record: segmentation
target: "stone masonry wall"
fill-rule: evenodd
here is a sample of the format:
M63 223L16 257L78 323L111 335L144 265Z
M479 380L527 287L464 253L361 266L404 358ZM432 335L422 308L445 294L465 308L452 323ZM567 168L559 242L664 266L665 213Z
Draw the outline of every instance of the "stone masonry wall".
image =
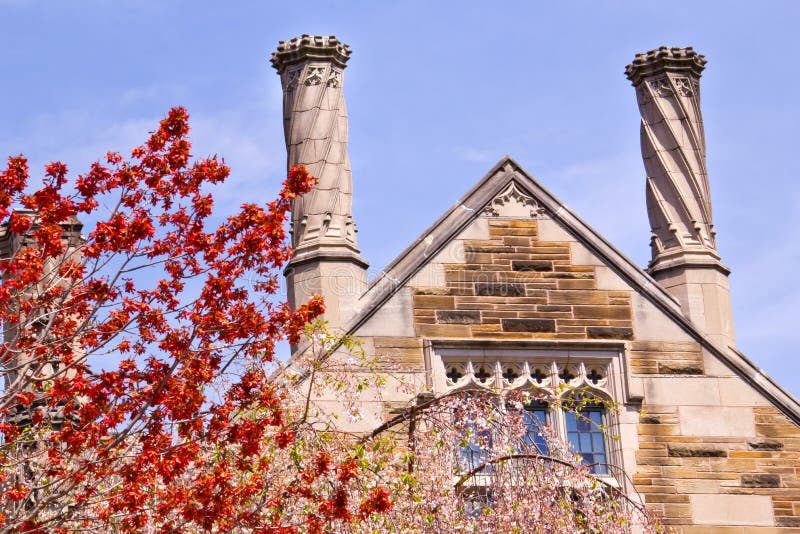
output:
M444 265L446 288L416 288L413 300L415 324L417 335L433 338L594 339L632 339L631 292L597 290L594 265L574 265L570 256L570 244L566 242L543 242L538 239L536 220L489 219L489 240L469 240L465 242L465 262Z
M773 407L755 407L755 437L690 437L681 435L679 407L663 405L644 405L639 428L638 473L632 478L638 490L643 494L650 509L662 515L668 524L686 533L703 532L713 533L758 532L757 525L770 526L772 514L776 527L800 527L800 430ZM752 525L747 529L730 530L726 527L697 526L697 523L712 522L715 518L721 523Z
M735 534L795 531L800 523L800 430L730 371L719 371L720 364L710 365L700 345L689 338L654 340L650 331L646 340L637 339L632 308L632 291L597 289L598 262L587 266L576 261L569 241L540 240L537 220L488 219L489 239L465 239L463 255L443 265L444 284L413 287L414 329L418 338L376 338L375 352L398 363L421 363L422 350L419 338L526 339L576 340L608 339L629 341L628 362L633 378L647 382L638 428L637 472L630 475L649 508L679 532Z

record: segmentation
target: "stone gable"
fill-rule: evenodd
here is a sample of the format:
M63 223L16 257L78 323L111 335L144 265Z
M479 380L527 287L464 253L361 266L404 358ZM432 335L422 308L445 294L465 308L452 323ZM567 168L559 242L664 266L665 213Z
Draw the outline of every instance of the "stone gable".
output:
M551 218L540 213L535 217L479 216L425 263L389 303L394 314L379 314L381 324L368 322L365 331L390 331L402 305L412 308L414 335L370 337L375 356L423 376L431 374L426 359L426 340L437 342L458 341L462 345L492 343L501 353L504 341L515 347L549 342L555 352L561 344L620 342L631 393L615 400L622 404L614 432L618 449L636 489L651 510L678 532L769 532L800 527L800 429L725 364L620 276L617 268L588 250L580 240Z

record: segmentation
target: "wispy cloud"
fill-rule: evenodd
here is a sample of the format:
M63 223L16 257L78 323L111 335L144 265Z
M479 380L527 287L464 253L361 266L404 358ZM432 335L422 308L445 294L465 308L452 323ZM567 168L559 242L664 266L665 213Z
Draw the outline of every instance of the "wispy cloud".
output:
M132 87L124 91L119 97L119 103L123 105L131 105L154 102L157 99L162 99L166 96L174 99L178 101L186 97L188 90L185 85L176 83L155 83L142 86Z
M186 88L175 84L153 84L149 86L133 87L91 108L65 109L55 113L40 113L12 135L0 141L0 154L7 155L23 153L28 157L33 177L40 175L46 162L57 160L67 163L72 174L82 172L109 151L116 151L128 156L131 149L145 142L149 132L155 130L162 115L149 112L138 112L136 108L155 109L164 114L167 110L152 105L138 106L163 99L166 93L180 100ZM195 156L219 155L233 169L229 180L215 191L218 206L227 212L246 201L266 201L275 195L282 180L285 167L285 155L279 115L280 102L271 91L250 101L242 100L237 107L210 111L190 112L192 152ZM119 109L127 104L132 106L125 111Z
M453 150L454 154L460 159L465 161L481 163L494 163L500 159L503 156L504 152L496 149L481 149L474 147L463 146L461 147L455 147Z

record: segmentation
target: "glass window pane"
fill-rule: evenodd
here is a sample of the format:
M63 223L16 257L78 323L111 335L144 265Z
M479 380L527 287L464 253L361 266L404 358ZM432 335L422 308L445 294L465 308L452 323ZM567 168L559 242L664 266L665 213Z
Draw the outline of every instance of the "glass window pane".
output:
M591 424L588 420L588 415L586 412L582 412L577 415L577 430L580 432L590 432L592 428Z
M591 434L586 433L582 433L580 436L580 447L578 452L592 452Z
M571 412L565 413L566 420L566 424L568 432L572 432L577 430L576 418L576 414Z
M579 445L579 434L576 432L571 432L569 433L568 434L568 438L569 442L573 449L577 450L578 452L580 448Z
M547 421L547 406L540 403L533 403L526 406L523 416L526 426L526 434L523 438L523 444L534 450L530 452L546 455L548 454L548 448L544 437L541 430Z
M578 413L565 413L568 432L568 439L575 452L581 456L585 464L592 466L592 472L598 474L606 474L606 469L601 465L592 464L604 464L606 460L605 438L602 426L604 411L600 406L590 406L583 409Z
M602 426L602 412L599 410L593 410L588 412L590 420L591 420L595 427L595 429Z

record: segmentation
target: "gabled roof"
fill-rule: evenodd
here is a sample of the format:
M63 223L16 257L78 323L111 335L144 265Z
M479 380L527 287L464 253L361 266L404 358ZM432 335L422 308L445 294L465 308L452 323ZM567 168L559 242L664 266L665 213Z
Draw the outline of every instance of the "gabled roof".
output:
M562 203L511 158L505 155L484 177L392 262L371 284L359 300L359 310L344 328L348 334L355 334L358 329L422 268L453 239L479 216L485 207L512 182L521 190L532 197L586 247L705 348L726 364L751 386L773 402L790 419L800 426L800 403L734 347L721 347L706 337L682 312L679 303L660 286L653 278L624 255Z

